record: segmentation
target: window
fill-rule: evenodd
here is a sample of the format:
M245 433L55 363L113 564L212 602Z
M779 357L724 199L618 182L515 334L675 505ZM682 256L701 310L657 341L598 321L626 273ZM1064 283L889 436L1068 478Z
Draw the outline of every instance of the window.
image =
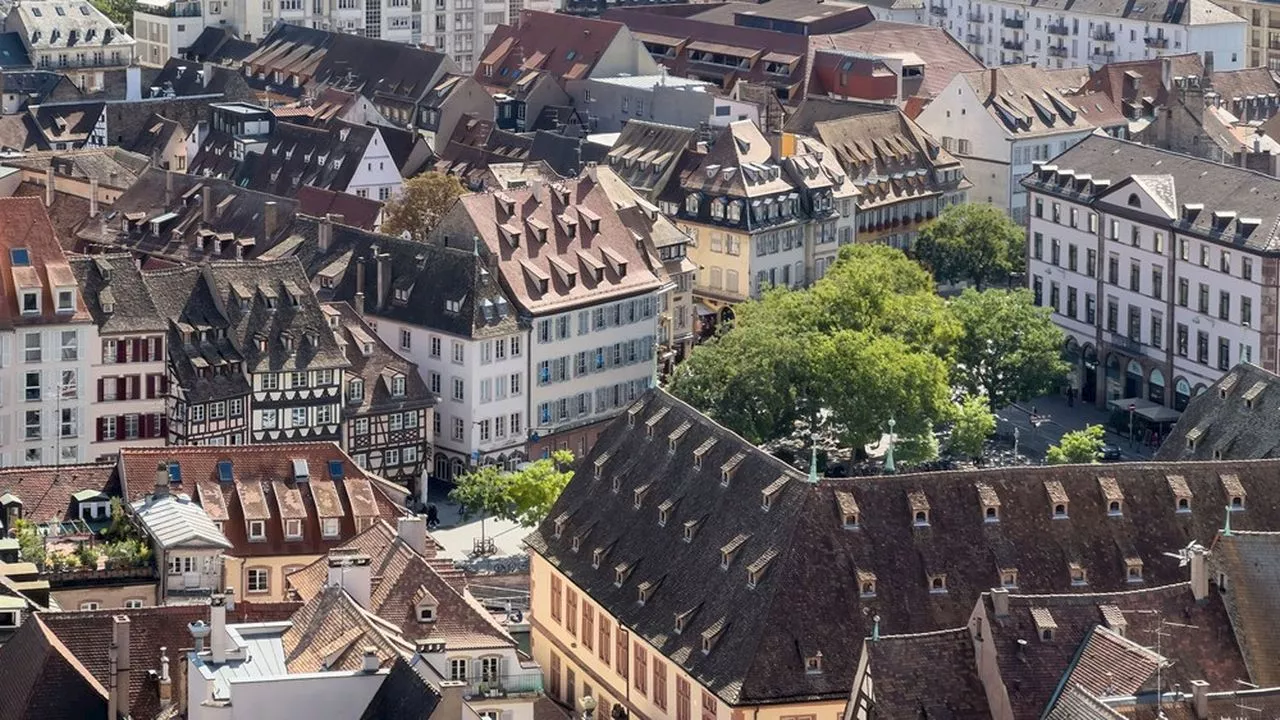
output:
M247 573L248 577L248 592L253 593L264 593L269 592L269 570L266 568L250 568Z
M32 315L39 314L40 310L40 303L39 301L40 295L38 291L23 291L22 296L22 315Z
M42 346L41 335L37 332L24 334L24 360L28 363L38 363L42 361Z
M75 311L74 291L70 289L59 289L57 292L57 313L68 313Z
M330 518L322 518L321 523L322 535L327 538L332 538L338 536L339 532L339 518L328 517Z
M354 379L349 382L348 389L348 397L349 401L357 402L363 400L364 394L364 384L362 379Z
M392 387L391 392L394 397L401 397L405 395L406 389L406 378L402 375L394 375L392 382Z
M265 522L262 520L250 520L248 524L249 528L249 540L265 540Z
M40 401L42 396L42 387L41 374L38 370L25 373L24 397L26 401Z
M441 338L432 336L430 339L429 344L429 353L432 358L441 358Z
M100 609L100 603L96 601L84 601L79 604L79 610L84 611L94 611Z
M25 439L32 440L37 440L41 438L42 434L42 415L40 410L29 410L24 413L25 421Z
M61 342L61 357L62 361L74 361L78 359L78 333L74 330L60 332Z
M460 402L464 400L464 380L456 377L452 379L452 400Z
M298 539L302 537L302 525L300 519L287 519L285 522L285 533L286 539Z
M400 334L400 345L401 349L411 349L411 331L407 329L401 329Z

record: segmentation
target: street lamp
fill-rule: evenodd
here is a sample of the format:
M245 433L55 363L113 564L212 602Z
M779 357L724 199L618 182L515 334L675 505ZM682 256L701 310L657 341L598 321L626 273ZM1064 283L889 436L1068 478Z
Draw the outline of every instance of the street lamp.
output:
M895 437L894 433L894 429L896 425L896 421L891 417L888 422L889 434L888 443L888 447L884 464L884 471L890 474L895 473L896 469L893 454Z
M580 705L582 712L582 720L592 720L596 709L597 709L597 702L594 697L587 695L580 700Z

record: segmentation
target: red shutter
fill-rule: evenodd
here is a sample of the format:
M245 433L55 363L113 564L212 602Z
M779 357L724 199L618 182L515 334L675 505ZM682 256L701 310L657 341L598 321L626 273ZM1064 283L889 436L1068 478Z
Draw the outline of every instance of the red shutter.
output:
M118 363L126 363L126 341L122 340L116 343L116 351L117 357L116 359Z
M124 376L116 377L116 396L117 400L126 398L127 386L126 379Z
M150 399L155 397L155 375L147 375L146 380L146 398Z
M101 417L97 419L96 438L98 442L104 441L104 430L105 418Z
M124 440L126 436L125 420L125 416L121 415L116 417L116 440Z
M99 378L97 382L97 400L100 402L104 400L104 378Z

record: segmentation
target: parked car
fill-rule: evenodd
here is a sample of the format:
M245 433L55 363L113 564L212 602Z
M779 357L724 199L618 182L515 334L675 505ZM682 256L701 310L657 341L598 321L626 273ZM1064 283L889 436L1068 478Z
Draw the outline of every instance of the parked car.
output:
M1119 446L1111 444L1104 444L1101 450L1101 458L1102 462L1117 462L1121 460L1121 449Z

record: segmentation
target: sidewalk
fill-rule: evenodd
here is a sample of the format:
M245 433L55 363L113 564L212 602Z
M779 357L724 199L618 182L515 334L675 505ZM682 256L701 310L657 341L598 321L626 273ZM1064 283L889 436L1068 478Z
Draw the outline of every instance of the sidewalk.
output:
M482 522L480 512L463 516L462 507L448 498L449 485L435 480L429 486L429 501L436 506L440 525L430 531L431 536L445 548L443 555L457 561L471 557L474 541L482 537L494 540L496 558L524 554L523 540L531 531L514 522L486 516Z
M1110 413L1078 400L1071 407L1062 395L1050 395L1027 402L1017 403L997 411L998 429L1001 433L1012 433L1015 427L1019 432L1019 451L1031 459L1042 460L1049 446L1057 443L1065 433L1080 430L1090 425L1099 424L1107 428L1105 443L1121 448L1122 460L1130 461L1149 460L1157 449L1142 444L1132 445L1126 436L1111 431L1107 426ZM1042 417L1048 416L1048 420L1036 428L1029 423L1033 408Z

